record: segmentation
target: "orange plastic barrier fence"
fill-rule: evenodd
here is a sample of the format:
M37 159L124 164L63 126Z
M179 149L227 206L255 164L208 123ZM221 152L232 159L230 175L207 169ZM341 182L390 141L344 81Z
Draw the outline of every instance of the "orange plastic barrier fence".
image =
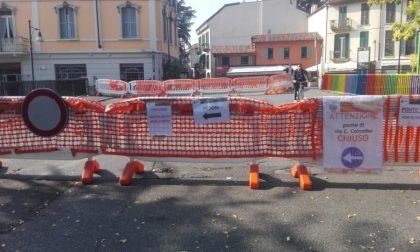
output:
M165 137L150 136L147 120L146 103L156 100L151 98L134 98L118 102L105 106L97 102L76 98L64 97L69 110L68 126L59 135L50 138L40 137L32 133L23 122L21 111L22 97L0 97L0 156L17 155L31 153L53 152L59 150L70 150L73 155L82 153L122 155L140 159L144 157L204 158L208 159L219 158L246 158L255 159L267 157L306 158L313 160L322 160L323 148L323 119L322 98L315 98L293 103L276 106L266 102L240 97L227 97L230 111L230 120L222 123L206 124L195 124L192 103L195 98L191 97L175 98L159 98L171 104L173 135ZM420 127L400 126L398 122L400 100L402 96L387 96L384 105L383 134L383 156L385 162L403 164L419 164ZM126 168L140 172L139 166L134 164ZM88 166L97 171L94 163L90 162ZM253 167L254 174L257 167ZM300 171L304 175L304 170Z
M157 96L165 96L166 94L164 85L160 81L154 80L135 80L137 81L133 81L129 82L129 93L136 97Z
M120 97L124 96L128 94L129 86L127 82L119 80L99 79L95 81L95 86L97 93L97 95L102 96L100 95L111 96L115 96Z
M270 77L268 88L265 92L265 94L277 94L286 92L290 89L292 88L292 76L289 74L283 74L279 75L274 75Z
M213 93L222 93L229 94L232 90L231 83L231 79L227 78L209 78L205 79L201 79L197 80L198 91L202 94Z
M270 78L266 76L255 76L251 77L242 77L233 79L232 83L232 87L234 91L239 93L244 92L256 92L260 91L263 92L268 89L268 84L270 80Z
M192 79L176 79L172 80L168 80L164 81L164 86L166 91L168 95L183 95L188 94L192 95L196 90L196 81Z
M66 97L64 99L69 108L70 114L67 128L57 136L45 138L34 135L25 125L22 119L20 107L24 97L0 97L0 153L12 153L43 152L52 149L70 148L74 153L86 151L90 153L100 152L133 156L143 156L209 158L266 157L307 157L318 160L322 153L322 98L310 99L301 102L282 105L276 107L269 103L241 97L229 97L230 121L221 123L201 125L195 123L192 112L193 97L173 98L160 98L171 102L173 117L173 137L154 137L149 135L147 124L146 104L152 98L134 98L118 102L105 106L97 102L78 98ZM387 96L384 108L384 161L406 163L419 163L420 127L398 126L399 103L401 96Z

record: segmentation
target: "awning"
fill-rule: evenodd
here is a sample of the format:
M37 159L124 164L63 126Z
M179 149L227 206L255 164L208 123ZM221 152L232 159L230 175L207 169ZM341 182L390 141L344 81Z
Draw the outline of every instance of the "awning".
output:
M341 63L324 63L324 71L327 72L338 72L355 71L357 68L357 63L353 61L347 61L349 62ZM315 65L305 69L306 71L310 72L317 71L317 65ZM322 64L318 64L318 71L321 71L322 67Z
M240 66L230 67L226 75L229 76L243 76L262 75L268 75L279 74L284 73L285 67L281 65L277 65L273 66Z

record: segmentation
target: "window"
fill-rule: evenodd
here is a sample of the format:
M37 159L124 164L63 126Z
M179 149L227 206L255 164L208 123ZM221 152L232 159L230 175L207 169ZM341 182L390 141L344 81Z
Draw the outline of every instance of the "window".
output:
M226 56L223 56L222 59L222 65L225 66L229 66L230 64L230 58Z
M339 24L338 22L339 27L346 27L347 23L347 7L345 6L341 6L343 7L339 7Z
M240 64L243 65L248 65L249 63L249 57L247 56L241 56L240 59Z
M349 58L349 34L338 34L340 35L335 35L334 42L334 55L333 55L335 59L344 58Z
M311 58L312 56L312 48L310 47L301 47L301 58Z
M414 19L415 15L415 13L410 13L406 16L406 20L408 21L412 21ZM411 3L412 5L412 0L408 0L407 3L407 7L406 5L407 9Z
M404 55L409 56L407 55L415 54L415 38L408 40L402 40L401 42L401 46L402 46L401 50L403 54Z
M164 11L162 11L163 21L163 35L164 41L167 41L167 21L166 12Z
M280 48L280 59L289 59L290 57L290 51L289 47L284 47L286 48Z
M75 10L68 6L64 6L66 7L59 8L60 31L60 39L75 39Z
M366 3L362 3L361 6L361 25L368 25L369 23L369 5Z
M264 51L264 58L267 59L273 59L273 48L266 48Z
M135 8L131 6L126 6L122 8L121 8L122 28L122 38L137 38L137 19L136 12L137 12Z
M360 32L360 42L359 47L364 48L368 47L369 36L369 32L367 31L362 31L364 32Z
M86 72L86 65L84 64L56 64L55 66L55 70L56 80L64 80L79 79L87 76Z
M389 30L385 32L385 56L394 56L394 46L393 35L393 31Z
M396 7L395 3L387 3L386 6L386 23L394 23L395 21L395 11Z
M120 79L127 82L135 80L143 80L144 78L144 65L142 64L120 64Z
M8 9L0 9L0 38L14 38L15 36L13 22L12 15L12 11Z

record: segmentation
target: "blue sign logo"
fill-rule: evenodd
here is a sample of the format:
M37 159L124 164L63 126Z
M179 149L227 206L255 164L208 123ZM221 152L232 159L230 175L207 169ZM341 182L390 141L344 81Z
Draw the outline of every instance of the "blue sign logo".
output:
M349 168L358 168L362 164L364 160L364 156L361 150L355 147L348 147L350 148L346 148L342 153L341 158L343 165Z

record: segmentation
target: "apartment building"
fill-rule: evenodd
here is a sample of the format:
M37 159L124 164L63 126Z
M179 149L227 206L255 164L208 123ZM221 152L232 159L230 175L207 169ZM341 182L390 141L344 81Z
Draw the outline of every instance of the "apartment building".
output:
M212 51L213 46L224 46L251 45L251 37L255 35L273 34L306 32L308 27L307 18L308 14L298 8L296 1L276 0L261 0L263 1L244 2L244 1L236 3L226 4L198 27L196 31L201 49L208 58L209 63L205 73L207 77L214 77L216 73L216 63Z
M308 17L308 32L317 32L324 38L323 57L324 63L340 63L353 61L358 63L358 68L378 72L403 72L410 71L410 55L415 53L415 39L398 42L392 40L393 31L391 29L392 24L396 22L405 22L410 18L404 14L409 0L402 0L400 4L390 3L369 6L366 0L331 0Z
M177 0L115 0L111 1L89 0L41 0L11 1L0 1L0 74L2 81L25 80L58 80L88 78L91 85L95 79L103 78L129 80L140 79L161 79L164 71L162 62L171 57L178 58L177 26L176 22L177 10ZM33 69L31 62L31 50L33 59Z

